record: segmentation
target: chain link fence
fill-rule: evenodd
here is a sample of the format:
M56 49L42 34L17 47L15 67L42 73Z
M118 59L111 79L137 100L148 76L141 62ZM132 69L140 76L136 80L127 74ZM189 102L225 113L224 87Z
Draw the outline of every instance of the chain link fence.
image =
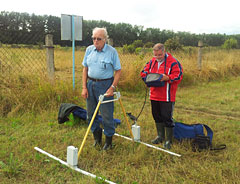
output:
M73 71L73 52L72 47L62 47L53 43L49 46L46 40L47 35L43 35L37 32L33 33L17 34L12 34L12 35L16 35L12 37L11 36L11 33L5 31L4 35L0 35L0 77L6 80L17 76L32 76L42 78L49 77L49 57L48 52L51 48L53 53L51 64L53 68L51 70L55 81L60 81L69 82L73 81L74 76L76 87L80 87L81 83L82 67L82 63L84 56L86 47L76 46L74 55L75 57L74 72ZM139 55L133 54L127 54L122 52L122 48L117 48L118 52L122 65L126 67L125 71L128 71L131 67L133 71L137 67L142 68L136 63L140 60L144 60ZM123 83L126 83L127 80L134 80L136 79L132 76L134 72L123 72L124 78ZM133 62L136 65L132 65ZM73 73L75 74L73 77Z
M44 35L41 35L37 32L26 34L19 35L16 37L11 37L9 32L4 32L0 38L0 70L1 76L5 78L10 77L16 75L22 75L20 74L29 75L33 74L36 75L45 75L46 67L46 53L44 47ZM35 40L37 41L33 44L28 44L30 41ZM27 43L25 44L18 44L20 43ZM9 41L6 41L6 37L7 39Z

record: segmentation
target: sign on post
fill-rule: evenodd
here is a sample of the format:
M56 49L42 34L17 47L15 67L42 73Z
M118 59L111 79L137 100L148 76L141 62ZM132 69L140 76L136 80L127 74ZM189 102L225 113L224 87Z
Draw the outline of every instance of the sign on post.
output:
M75 87L75 40L80 41L82 40L82 27L83 17L81 16L69 15L61 14L61 40L68 40L72 41L72 49L73 67L73 90Z

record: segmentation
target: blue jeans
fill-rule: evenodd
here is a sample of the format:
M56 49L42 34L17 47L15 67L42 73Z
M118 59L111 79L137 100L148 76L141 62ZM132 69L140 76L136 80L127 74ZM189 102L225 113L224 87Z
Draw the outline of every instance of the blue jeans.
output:
M87 86L88 91L87 106L87 118L89 124L91 120L96 108L99 101L99 96L105 94L106 92L110 87L112 85L113 79L109 79L109 80L95 82L91 80L88 81ZM102 123L104 130L104 134L109 137L114 135L115 131L115 127L113 119L114 105L113 101L108 103L105 103L100 105L99 110L101 114L103 120ZM93 132L96 130L100 129L100 123L95 117L95 119L92 125L91 130ZM113 99L113 96L109 97L104 97L104 101Z

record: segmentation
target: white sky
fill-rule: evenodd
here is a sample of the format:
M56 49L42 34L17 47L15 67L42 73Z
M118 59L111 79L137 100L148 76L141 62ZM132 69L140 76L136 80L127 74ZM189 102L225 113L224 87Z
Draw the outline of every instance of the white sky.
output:
M172 30L175 32L182 31L199 34L200 33L213 33L240 34L240 21L239 10L240 4L238 0L163 0L121 0L117 1L111 0L51 0L43 0L39 1L35 0L3 0L0 5L0 11L13 11L21 13L25 12L31 14L33 13L37 15L52 15L61 17L61 14L66 14L83 16L83 20L103 20L112 23L128 23L132 25L144 26L144 28L158 28L161 30Z

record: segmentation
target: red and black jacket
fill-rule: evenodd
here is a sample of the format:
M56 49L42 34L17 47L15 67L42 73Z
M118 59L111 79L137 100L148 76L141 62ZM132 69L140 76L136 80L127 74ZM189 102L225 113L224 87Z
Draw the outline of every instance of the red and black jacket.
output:
M150 100L159 101L171 102L175 102L176 93L178 85L181 82L183 74L183 70L181 65L178 60L173 57L170 53L166 53L164 63L163 61L158 69L158 61L154 58L148 62L144 68L141 73L141 77L144 78L149 73L155 73L164 74L168 76L170 81L166 81L164 86L162 87L150 87Z

